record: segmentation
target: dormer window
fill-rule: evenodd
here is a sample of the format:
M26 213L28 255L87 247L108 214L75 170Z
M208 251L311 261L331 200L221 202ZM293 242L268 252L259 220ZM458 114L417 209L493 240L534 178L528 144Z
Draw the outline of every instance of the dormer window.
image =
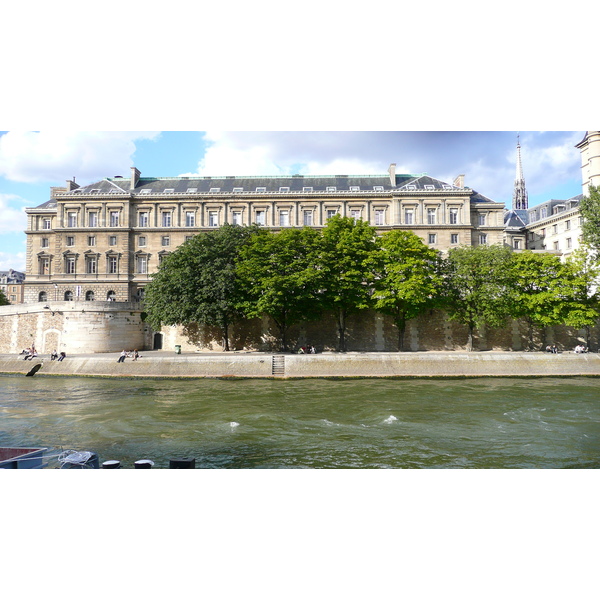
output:
M360 187L358 186L350 186L349 189L352 192L356 192L360 191Z
M186 193L195 193L197 192L197 188L188 188L186 191Z
M174 188L168 188L164 190L163 193L167 194L172 193L174 192Z
M382 192L384 191L384 187L382 186L373 186L373 190L376 192Z
M143 189L142 191L141 189L141 194L149 194L153 191L150 189Z
M256 190L256 192L261 193L265 193L266 191L266 187L257 187Z
M239 193L243 192L243 188L241 187L234 187L233 189L233 193Z
M214 188L210 188L209 192L212 193L218 193L220 192L220 188L218 187L212 187Z
M280 187L279 190L279 192L289 192L290 190L290 188L288 187Z
M338 189L334 186L327 186L326 188L326 192L336 192L336 189Z
M100 189L92 189L91 191L90 189L90 194L95 194L100 193Z
M425 185L424 188L426 190L434 190L435 188L435 186L433 185Z
M412 185L407 185L405 189L411 191L416 191L416 185L410 184Z
M303 190L302 191L306 193L307 192L313 192L313 187L303 187Z

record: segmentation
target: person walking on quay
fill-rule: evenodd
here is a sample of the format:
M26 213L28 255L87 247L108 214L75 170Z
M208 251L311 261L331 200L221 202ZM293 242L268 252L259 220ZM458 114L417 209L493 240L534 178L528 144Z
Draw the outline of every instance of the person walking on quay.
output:
M125 359L127 355L127 353L123 348L123 350L117 362L120 363L124 362Z

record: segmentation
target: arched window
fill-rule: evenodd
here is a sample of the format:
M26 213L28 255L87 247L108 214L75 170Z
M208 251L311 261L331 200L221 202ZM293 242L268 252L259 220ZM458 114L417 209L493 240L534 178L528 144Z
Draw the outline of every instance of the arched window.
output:
M116 299L116 293L112 290L107 293L107 300L110 301L115 301Z
M47 300L47 293L44 291L43 291L39 293L38 300L40 302L46 302Z
M73 292L71 291L66 291L64 294L64 300L67 301L73 301Z
M94 296L94 292L91 290L90 290L86 292L85 296L85 300L88 301L92 301L95 299Z

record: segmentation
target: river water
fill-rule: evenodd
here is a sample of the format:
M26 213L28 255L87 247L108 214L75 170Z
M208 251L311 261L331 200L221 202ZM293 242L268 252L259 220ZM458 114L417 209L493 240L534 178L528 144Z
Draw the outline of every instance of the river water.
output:
M196 458L196 468L503 468L600 468L600 392L598 379L574 378L427 380L373 379L339 380L157 380L0 376L0 446L48 447L52 457L61 449L97 451L101 461L120 460L123 468L132 468L137 459L152 459L157 468L168 468L171 458Z

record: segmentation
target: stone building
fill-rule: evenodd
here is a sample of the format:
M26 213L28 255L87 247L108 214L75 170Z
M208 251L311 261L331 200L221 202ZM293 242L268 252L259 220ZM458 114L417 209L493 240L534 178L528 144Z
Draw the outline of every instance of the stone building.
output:
M25 302L114 300L120 302L143 300L145 286L163 258L196 233L218 227L225 223L248 225L255 223L273 230L306 226L321 228L335 214L366 220L381 233L394 229L412 230L433 248L443 251L461 245L498 244L503 242L503 220L504 206L465 186L462 174L451 185L426 175L397 174L393 163L385 175L367 175L240 177L142 177L139 170L132 166L130 177L112 177L84 186L68 180L65 188L52 188L50 200L34 208L28 208Z
M10 268L8 271L0 271L0 288L11 304L23 303L23 283L25 279L25 274Z

